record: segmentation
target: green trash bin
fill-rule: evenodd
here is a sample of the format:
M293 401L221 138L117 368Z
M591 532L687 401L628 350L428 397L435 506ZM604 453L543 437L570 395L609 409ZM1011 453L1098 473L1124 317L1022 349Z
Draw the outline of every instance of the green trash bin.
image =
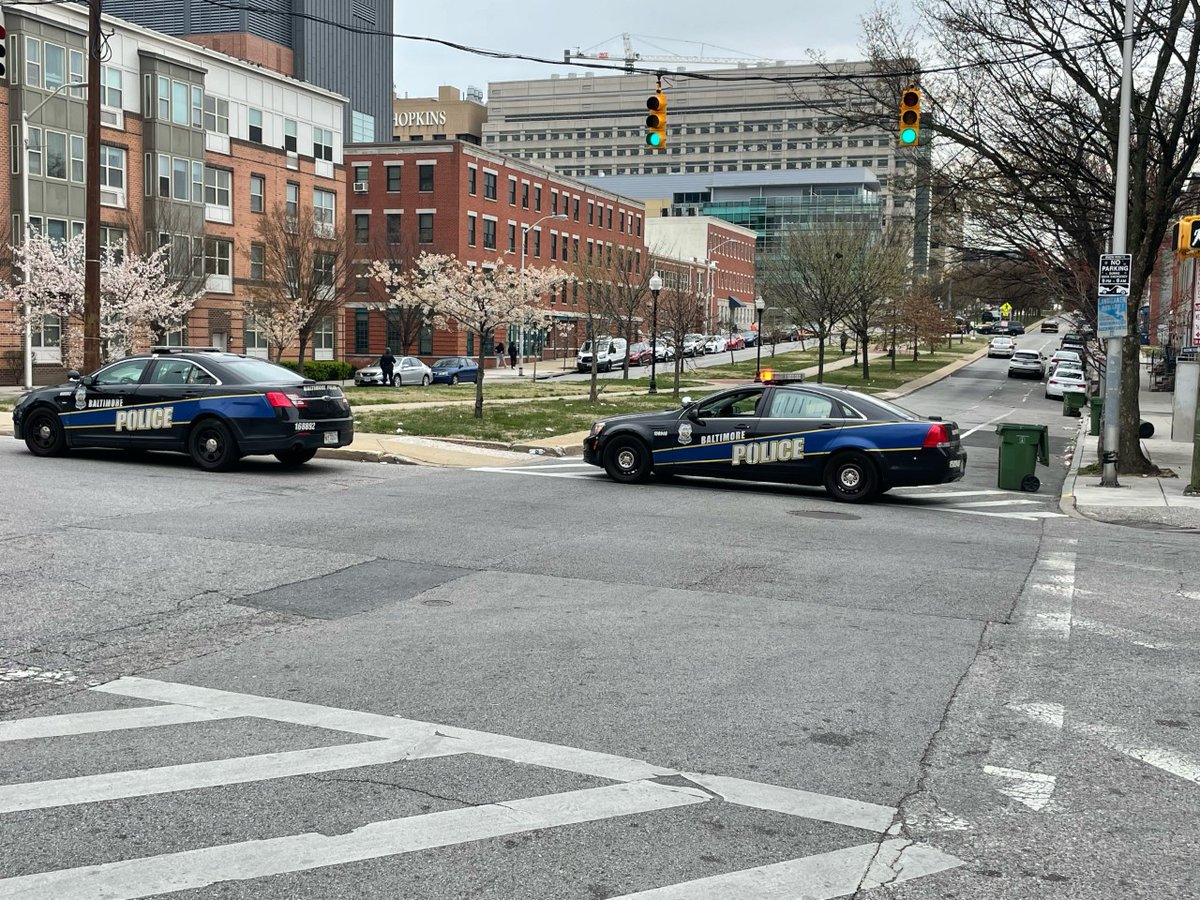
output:
M1100 433L1101 421L1103 409L1103 398L1096 396L1090 397L1090 421L1089 434L1097 437Z
M1070 417L1081 417L1081 410L1087 401L1087 397L1086 393L1079 391L1064 391L1063 396L1063 415Z
M1000 440L997 486L1003 490L1035 492L1040 488L1040 482L1035 473L1037 462L1049 466L1048 439L1048 426L1011 423L1000 423L996 430Z

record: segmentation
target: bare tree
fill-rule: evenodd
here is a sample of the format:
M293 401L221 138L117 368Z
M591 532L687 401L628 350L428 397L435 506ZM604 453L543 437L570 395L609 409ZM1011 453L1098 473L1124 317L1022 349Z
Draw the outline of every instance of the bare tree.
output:
M667 269L663 274L665 287L659 294L657 316L660 330L673 332L676 352L673 367L673 394L678 399L680 392L680 381L684 360L682 351L684 335L701 329L705 320L706 306L704 299L688 288L686 277L681 278L678 273Z
M870 379L869 347L872 334L887 321L893 301L907 290L910 278L911 237L903 227L896 225L880 233L873 225L848 223L835 230L842 247L842 257L838 262L845 267L847 290L844 317L863 349L861 368L864 382Z
M583 316L586 326L587 337L592 346L589 392L589 402L596 402L599 393L598 382L599 363L598 340L605 336L614 321L618 288L614 280L613 248L597 244L588 244L585 257L581 247L576 249L571 274L583 293L585 301Z

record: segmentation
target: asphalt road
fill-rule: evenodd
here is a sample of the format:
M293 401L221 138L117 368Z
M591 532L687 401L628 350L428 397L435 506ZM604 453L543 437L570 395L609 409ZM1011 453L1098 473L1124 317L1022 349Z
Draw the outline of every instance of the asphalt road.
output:
M619 487L575 460L532 461L516 471L458 471L319 461L296 473L254 460L233 474L201 475L181 457L135 459L99 452L38 461L13 440L0 448L9 514L0 524L0 899L178 896L186 898L729 898L1194 898L1200 877L1194 833L1200 802L1200 713L1195 536L1111 527L1062 515L1056 503L1072 426L1035 383L1005 379L1005 362L981 360L903 403L960 422L970 454L965 480L942 489L896 491L870 507L837 506L815 489L695 482ZM1054 457L1035 496L995 490L995 421L1047 423Z

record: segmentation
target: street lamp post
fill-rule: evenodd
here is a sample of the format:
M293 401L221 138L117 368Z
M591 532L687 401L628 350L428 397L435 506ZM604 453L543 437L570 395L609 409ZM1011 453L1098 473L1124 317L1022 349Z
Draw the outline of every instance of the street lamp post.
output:
M759 294L755 299L755 306L758 335L756 341L756 381L761 380L761 353L763 336L762 333L762 319L766 304L764 299Z
M561 221L565 220L569 217L564 213L555 213L543 217L530 224L521 225L520 271L523 275L525 268L526 245L529 231L541 223L548 220ZM523 378L524 346L525 323L521 322L518 340L519 347L518 354L518 376Z
M648 393L652 395L657 394L656 365L659 338L657 330L657 306L659 294L663 286L663 280L656 270L649 280L649 286L652 296L652 310L651 375Z
M22 240L28 243L31 225L29 202L30 192L28 166L29 128L29 117L38 112L52 99L64 90L88 87L87 81L64 83L53 91L31 110L22 109L20 127L21 177L22 212ZM23 377L25 390L32 390L32 310L27 293L24 315L24 356ZM32 281L28 269L28 258L26 258L26 270L23 275L26 285Z
M708 258L703 260L708 283L708 291L706 316L710 318L708 323L710 333L715 333L717 329L715 319L714 301L715 297L714 286L715 274L717 267L717 261L711 258L714 253L725 245L738 242L739 238L734 237L723 240L708 250Z

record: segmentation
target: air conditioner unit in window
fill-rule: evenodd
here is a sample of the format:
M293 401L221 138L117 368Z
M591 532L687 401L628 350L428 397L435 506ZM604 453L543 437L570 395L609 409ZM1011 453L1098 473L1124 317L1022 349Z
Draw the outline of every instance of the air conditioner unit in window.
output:
M368 192L368 182L354 182L353 188L354 192L360 194Z

